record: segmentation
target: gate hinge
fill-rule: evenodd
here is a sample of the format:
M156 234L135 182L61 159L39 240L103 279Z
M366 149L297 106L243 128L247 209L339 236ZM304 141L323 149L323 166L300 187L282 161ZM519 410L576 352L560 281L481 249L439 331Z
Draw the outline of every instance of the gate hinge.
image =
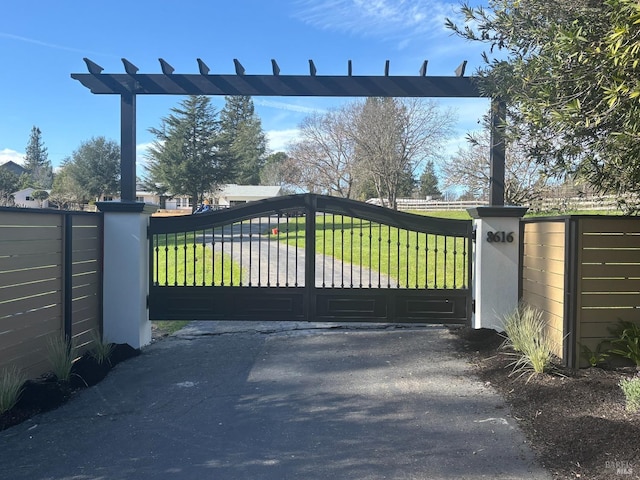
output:
M472 240L475 244L477 237L477 230L475 227L472 232L471 238L472 236Z
M472 306L471 304L472 313L475 314L476 312L476 300L474 299L472 299Z

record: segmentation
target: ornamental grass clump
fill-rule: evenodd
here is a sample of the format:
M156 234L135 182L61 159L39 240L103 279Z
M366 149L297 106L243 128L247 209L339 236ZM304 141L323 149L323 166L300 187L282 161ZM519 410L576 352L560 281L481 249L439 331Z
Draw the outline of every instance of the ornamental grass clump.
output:
M553 357L553 344L547 332L547 325L543 317L543 312L527 304L521 304L504 318L503 324L506 336L503 346L514 350L517 360L512 363L515 372L522 374L528 372L534 374L543 373L550 368Z
M626 400L626 410L630 412L636 412L640 410L640 377L637 376L629 379L625 378L621 379L620 384L619 384L625 396Z
M70 380L74 356L74 349L72 343L67 340L64 335L59 335L49 339L47 344L48 356L53 372L59 381L66 382Z
M92 346L89 351L90 355L94 358L99 365L101 365L109 360L114 348L114 344L104 341L96 330L92 330Z
M25 383L27 379L23 372L14 366L3 369L0 373L0 415L11 409L16 404L20 397Z

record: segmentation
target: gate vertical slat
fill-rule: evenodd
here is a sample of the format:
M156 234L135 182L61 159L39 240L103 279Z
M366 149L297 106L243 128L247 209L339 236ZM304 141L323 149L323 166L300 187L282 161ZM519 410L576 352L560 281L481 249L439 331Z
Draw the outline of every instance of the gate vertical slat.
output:
M419 233L415 231L416 235L415 256L415 288L418 289L419 287L418 283L419 281Z
M285 231L286 229L285 253L286 257L285 276L285 286L289 287L289 231L290 227L289 223L289 219L290 218L286 217L286 224Z
M388 226L388 230L387 251L387 264L388 262L387 269L387 288L391 288L391 270L392 272L391 265L391 242L392 244L391 235L391 226Z
M299 284L298 277L298 255L295 255L295 284L296 288ZM296 225L295 236L295 241L296 251L298 248L299 228L299 223L297 220L295 224Z
M344 259L344 225L344 215L341 215L341 259ZM344 288L344 266L345 262L341 260L340 264L341 268L341 275L340 284L341 288Z
M276 244L276 287L280 287L280 245L277 241ZM276 225L276 230L277 234L275 235L279 235L280 229L280 218L281 217L277 216Z
M262 240L261 236L262 232L262 217L259 217L258 224L259 237L258 246L258 279L257 286L260 287L261 285L261 263L263 263L259 260L262 258Z
M317 201L316 195L309 195L305 197L305 209L306 213L305 228L305 280L306 298L307 304L305 310L307 322L315 320L316 314L315 270L315 256L316 252L315 243L316 221Z
M252 286L252 257L253 259L252 253L253 235L252 226L252 222L250 219L249 224L249 256L248 263L249 261L248 272L248 286Z
M242 275L243 277L243 237L244 221L240 221L239 238L239 245L240 249L239 258L239 271L240 273L239 286L243 286Z

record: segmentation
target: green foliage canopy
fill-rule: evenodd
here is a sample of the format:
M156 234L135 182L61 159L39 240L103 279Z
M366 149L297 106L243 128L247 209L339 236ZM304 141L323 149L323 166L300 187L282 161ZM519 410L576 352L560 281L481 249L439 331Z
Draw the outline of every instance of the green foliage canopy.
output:
M223 154L233 166L231 181L243 185L256 185L260 183L260 172L265 162L266 138L262 129L261 120L255 113L253 101L250 96L225 96L225 105L220 114L221 131L220 138L220 144Z
M147 184L157 185L157 189L175 195L190 195L193 207L203 199L204 194L209 192L222 182L226 181L230 174L230 165L219 151L219 141L220 125L217 118L217 113L206 96L190 96L177 107L171 109L171 114L163 118L159 128L151 128L150 132L157 137L149 151L149 162L147 166Z
M545 0L490 0L488 8L474 7L467 3L460 8L468 25L461 27L448 19L448 27L464 38L484 43L489 47L484 55L486 64L479 72L481 90L487 95L508 101L511 118L527 125L529 138L535 138L528 153L552 172L567 172L584 177L600 191L621 195L640 192L640 37L640 4L634 0L574 0L570 2L549 2Z
M105 195L116 195L119 189L120 169L120 149L117 143L104 137L95 137L82 143L79 148L72 153L71 157L66 159L63 164L63 169L69 177L75 188L80 187L83 193L83 200L96 200Z

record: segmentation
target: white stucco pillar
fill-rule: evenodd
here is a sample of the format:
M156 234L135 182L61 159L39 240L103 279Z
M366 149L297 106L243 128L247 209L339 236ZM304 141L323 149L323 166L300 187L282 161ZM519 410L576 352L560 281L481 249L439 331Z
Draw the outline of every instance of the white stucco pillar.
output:
M137 349L151 343L151 324L149 320L147 304L149 274L147 228L150 216L158 207L136 202L98 202L98 207L104 214L104 256L103 279L103 328L105 341L116 343L125 343Z
M487 328L503 331L503 317L518 306L519 298L519 290L520 232L519 225L521 217L526 213L527 208L519 207L479 207L467 210L473 219L476 237L474 253L472 288L475 308L472 318L472 328Z

